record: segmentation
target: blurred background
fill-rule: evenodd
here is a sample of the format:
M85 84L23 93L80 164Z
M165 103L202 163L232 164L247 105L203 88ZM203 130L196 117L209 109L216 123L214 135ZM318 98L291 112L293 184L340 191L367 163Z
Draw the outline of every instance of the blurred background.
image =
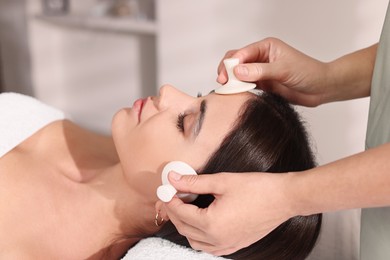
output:
M161 84L170 83L192 96L201 91L205 94L216 87L217 65L227 50L235 49L270 36L280 38L301 51L323 61L330 61L342 55L378 42L388 1L384 0L369 1L361 0L331 0L323 1L301 0L292 1L282 0L212 0L86 0L82 1L68 0L0 0L0 91L12 91L34 96L47 103L63 110L76 122L87 128L109 135L112 115L121 107L130 106L137 98L156 94ZM368 110L368 98L359 100L324 105L317 108L299 108L309 127L320 165L363 150Z

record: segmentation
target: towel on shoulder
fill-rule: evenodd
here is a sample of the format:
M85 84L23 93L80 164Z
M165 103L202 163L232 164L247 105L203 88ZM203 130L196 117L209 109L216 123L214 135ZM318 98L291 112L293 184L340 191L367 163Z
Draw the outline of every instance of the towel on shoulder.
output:
M6 92L0 94L0 158L4 155L40 129L52 122L57 120L61 120L65 117L63 112L43 103L35 98L17 93Z

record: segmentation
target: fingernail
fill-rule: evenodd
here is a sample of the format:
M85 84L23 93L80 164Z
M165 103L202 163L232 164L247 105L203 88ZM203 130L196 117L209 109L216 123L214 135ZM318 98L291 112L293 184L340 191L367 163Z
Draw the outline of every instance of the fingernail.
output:
M237 68L236 72L240 75L244 76L248 76L249 75L249 71L247 67L243 65L239 65L238 67L237 65Z
M181 179L182 175L177 173L173 171L172 170L169 174L169 175L173 180L178 181Z

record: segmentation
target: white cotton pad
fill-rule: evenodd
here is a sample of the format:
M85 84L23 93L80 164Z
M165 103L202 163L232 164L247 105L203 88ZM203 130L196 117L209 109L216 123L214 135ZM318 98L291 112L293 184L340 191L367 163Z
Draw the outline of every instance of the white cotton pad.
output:
M227 72L228 78L228 82L220 87L215 89L215 93L220 94L234 94L248 91L253 89L257 87L255 83L244 82L237 79L234 74L233 70L235 66L239 64L239 59L237 58L229 58L231 59L226 59L223 61Z
M177 192L177 191L169 182L168 178L168 174L170 171L174 171L182 175L197 175L196 171L192 167L185 163L180 161L172 161L165 165L162 171L161 177L163 185L159 186L157 190L157 194L158 198L164 202L169 202ZM198 195L194 194L184 193L178 193L177 196L186 203L194 201Z

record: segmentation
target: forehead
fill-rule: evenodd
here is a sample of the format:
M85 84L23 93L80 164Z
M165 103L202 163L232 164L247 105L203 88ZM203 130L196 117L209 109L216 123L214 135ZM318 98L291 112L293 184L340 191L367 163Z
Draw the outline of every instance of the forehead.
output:
M234 125L239 116L242 107L245 102L250 98L252 94L248 93L243 93L231 95L221 95L213 93L204 97L207 103L207 108L202 129L197 139L197 142L200 142L210 150L213 151L221 143L223 139L230 131Z
M221 121L225 121L225 124L221 123L223 125L232 125L237 119L243 105L249 98L251 94L247 93L242 93L230 95L222 95L213 93L208 96L208 104L210 117L214 120Z
M249 93L242 93L230 95L223 95L212 93L205 98L207 102L208 112L207 117L210 117L210 119L224 121L235 121L238 117L240 111L243 105L249 98L251 94Z

